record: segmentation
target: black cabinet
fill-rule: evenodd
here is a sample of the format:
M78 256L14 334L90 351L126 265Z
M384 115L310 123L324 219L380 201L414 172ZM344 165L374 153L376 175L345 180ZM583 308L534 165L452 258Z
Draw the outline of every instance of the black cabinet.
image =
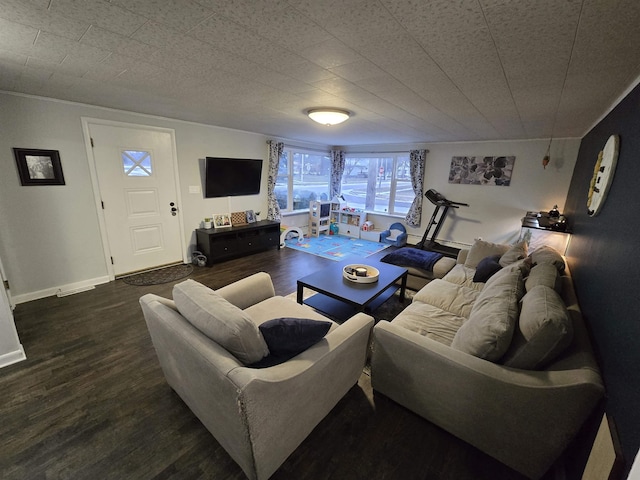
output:
M216 229L196 229L197 250L203 253L207 258L207 266L211 266L217 262L258 252L273 247L280 248L280 223L276 221L264 220L250 224Z

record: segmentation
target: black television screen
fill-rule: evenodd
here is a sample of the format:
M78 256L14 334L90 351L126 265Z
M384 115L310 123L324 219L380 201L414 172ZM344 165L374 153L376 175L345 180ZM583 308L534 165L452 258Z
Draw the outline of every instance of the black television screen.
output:
M205 198L231 196L250 195L259 194L261 181L262 163L262 159L246 159L206 157L205 164Z

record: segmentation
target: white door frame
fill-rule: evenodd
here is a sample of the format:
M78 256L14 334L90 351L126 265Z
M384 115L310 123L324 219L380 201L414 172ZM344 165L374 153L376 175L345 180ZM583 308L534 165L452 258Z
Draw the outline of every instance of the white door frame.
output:
M177 199L179 199L178 209L177 213L180 231L180 244L184 262L189 263L187 256L184 232L184 218L181 211L182 197L180 187L176 145L174 129L138 124L107 120L89 117L81 117L83 132L94 196L95 205L98 217L105 261L110 282L115 280L115 272L113 264L111 262L111 253L107 234L107 230L99 185L93 148L91 144L90 125L94 124L111 126L134 129L149 130L160 132L167 133L171 136L171 143L173 170Z

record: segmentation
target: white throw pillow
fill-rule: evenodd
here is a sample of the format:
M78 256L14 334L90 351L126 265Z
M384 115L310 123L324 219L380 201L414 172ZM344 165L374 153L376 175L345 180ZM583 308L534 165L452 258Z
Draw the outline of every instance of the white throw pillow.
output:
M525 280L525 287L527 292L528 292L538 285L543 285L553 289L560 294L562 289L562 285L560 275L557 269L553 264L547 263L543 263L534 266Z
M527 257L528 249L527 243L523 240L512 245L502 256L499 261L499 263L503 268L519 260L523 259Z
M256 324L252 321L248 314L229 302L213 290L193 280L189 279L174 286L173 291L173 298L180 313L201 332L223 347L245 365L251 364L260 360L270 353L266 343Z
M465 266L471 268L476 268L479 262L485 258L491 256L505 254L509 248L509 245L497 244L480 239L476 239L469 251L466 259L464 263Z
M552 289L543 285L536 285L522 298L522 306L518 324L515 331L512 344L502 360L505 366L523 369L542 369L552 361L571 344L573 337L573 324L569 313L559 295Z
M518 303L524 292L524 285L521 268L508 268L500 271L490 278L474 303L469 319L458 329L451 346L453 348L483 359L494 362L498 361L508 349L511 342L519 311Z
M555 266L561 274L565 268L565 261L560 252L549 246L545 245L534 250L530 255L534 264L536 265L543 264L551 264Z

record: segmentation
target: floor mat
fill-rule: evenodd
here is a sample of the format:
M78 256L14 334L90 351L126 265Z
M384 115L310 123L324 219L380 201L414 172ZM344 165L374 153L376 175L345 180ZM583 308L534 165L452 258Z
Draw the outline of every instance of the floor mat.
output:
M127 284L139 286L160 284L174 281L188 276L193 270L193 265L189 264L180 264L132 275L120 278Z
M318 237L304 237L300 242L298 238L287 239L285 242L286 247L301 251L336 261L348 260L349 257L358 258L366 257L385 249L391 245L389 244L375 242L338 235L321 235Z

